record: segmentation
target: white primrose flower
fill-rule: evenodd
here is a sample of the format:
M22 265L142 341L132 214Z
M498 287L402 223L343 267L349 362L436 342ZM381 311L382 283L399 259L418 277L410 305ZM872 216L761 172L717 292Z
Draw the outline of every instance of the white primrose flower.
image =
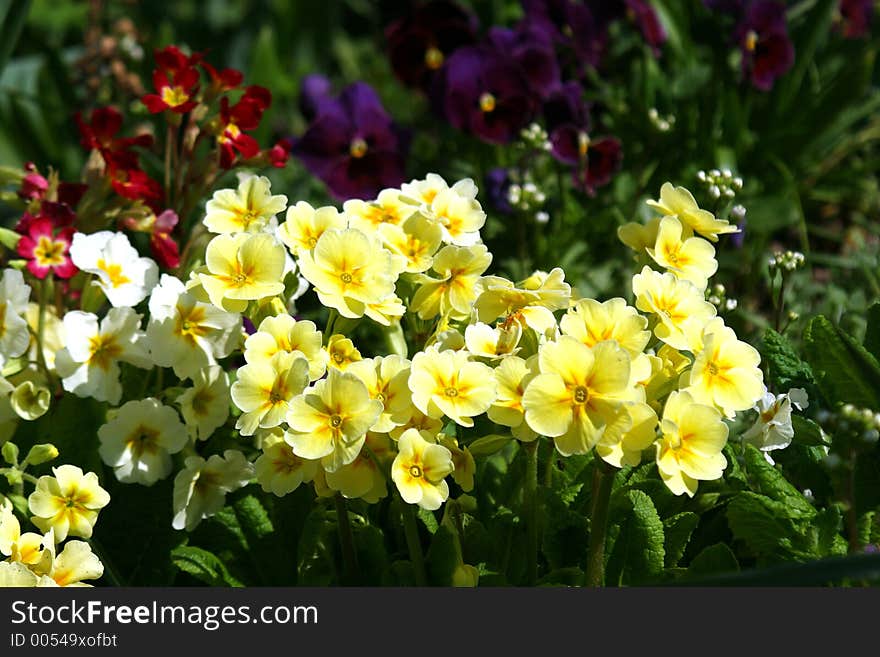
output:
M213 515L224 507L226 494L234 491L246 485L254 475L254 466L246 460L242 453L236 450L226 450L222 457L215 454L206 459L198 456L190 456L185 461L185 468L178 473L174 480L173 507L175 513L172 523L173 528L191 531L204 519Z
M63 318L65 347L57 352L55 365L65 390L81 397L92 397L99 401L106 401L117 404L122 394L119 361L126 362L146 370L153 365L149 356L146 336L140 329L141 316L129 307L110 308L104 319L99 322L97 315L80 311L70 311Z
M79 233L74 234L70 249L70 255L73 262L79 269L97 276L96 284L101 288L111 305L115 307L132 307L144 300L158 281L158 267L152 259L140 256L125 234L111 231L101 231L90 235Z
M114 468L118 480L124 483L138 483L149 486L169 475L172 469L171 454L181 451L188 441L187 430L174 409L164 405L153 397L142 400L128 402L119 408L115 417L98 429L98 437L100 442L99 453L104 463Z
M211 366L196 373L193 377L193 387L186 389L176 400L180 406L182 416L192 436L199 440L207 440L217 428L223 425L229 416L231 400L228 377L225 371L219 366Z
M791 413L793 405L797 410L803 410L809 406L806 390L794 388L787 393L776 395L766 390L754 408L759 414L755 424L743 434L743 439L747 442L763 452L766 459L772 464L773 460L767 452L774 450L783 449L789 446L794 436Z
M15 358L22 355L27 349L30 343L30 336L27 322L23 315L26 313L31 289L24 281L22 273L14 269L5 269L0 276L0 368L2 368L8 359Z
M159 285L153 289L149 302L150 318L147 330L153 361L159 366L172 368L179 378L191 378L201 370L217 363L216 359L228 356L241 339L241 317L236 313L227 312L211 304L198 301L196 297L187 291L183 282L172 276L163 273Z
M223 189L216 191L206 205L206 215L203 222L207 229L215 233L260 232L267 228L272 232L277 226L276 214L286 209L288 198L284 195L272 195L270 191L271 185L269 179L263 176L248 176L241 179L237 189Z

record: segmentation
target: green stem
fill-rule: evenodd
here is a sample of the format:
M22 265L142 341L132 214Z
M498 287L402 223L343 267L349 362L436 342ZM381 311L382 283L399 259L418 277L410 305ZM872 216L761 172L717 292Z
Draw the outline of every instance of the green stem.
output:
M537 579L538 542L538 509L537 486L537 456L538 440L523 444L526 456L526 472L523 491L526 516L527 542L526 548L527 560L527 586L535 586Z
M168 124L166 132L166 138L164 160L164 180L165 202L166 207L171 207L171 195L172 143L174 139L174 131L172 125Z
M339 318L339 314L337 310L330 308L328 318L325 328L323 339L325 345L329 344L329 339L333 334L334 329L338 318Z
M334 500L336 510L338 530L341 546L343 560L344 574L344 579L343 584L348 585L353 585L358 580L359 568L356 549L355 548L353 535L350 523L345 499L340 493L336 493Z
M410 557L414 570L416 585L422 587L427 586L427 579L423 554L418 531L417 519L413 505L407 503L401 499L404 528L406 540Z
M594 468L592 486L592 497L590 531L585 580L586 586L599 587L604 586L604 573L605 543L609 503L614 476L614 471L602 461L597 459Z

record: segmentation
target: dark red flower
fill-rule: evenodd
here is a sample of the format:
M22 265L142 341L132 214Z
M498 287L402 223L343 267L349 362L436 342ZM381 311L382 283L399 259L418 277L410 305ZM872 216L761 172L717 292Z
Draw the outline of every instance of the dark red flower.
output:
M760 90L767 91L771 89L776 79L790 69L794 62L794 47L788 35L785 14L785 5L774 0L755 0L746 7L745 16L737 27L736 38L743 54L742 65L743 73L749 76L753 85Z
M437 0L415 7L410 13L388 26L385 31L391 65L396 76L407 86L418 87L427 91L435 74L443 65L448 56L459 48L476 42L478 24L475 16L455 3L444 0Z
M620 167L622 162L622 149L619 140L613 137L603 137L593 140L588 140L581 163L574 170L572 175L575 186L579 187L592 196L596 188L606 185Z
M838 24L838 28L844 37L850 39L862 38L868 36L870 32L871 23L873 12L874 0L840 0L838 10L840 17Z
M220 163L223 168L231 168L236 158L236 150L245 160L254 157L261 151L258 142L243 131L256 129L261 121L263 112L271 103L271 94L268 89L257 86L250 86L235 105L230 106L227 97L221 98L220 122L222 127L218 140L221 156Z
M30 226L41 221L48 221L54 229L59 229L68 227L74 224L76 216L70 206L65 203L59 202L44 201L40 204L39 211L36 215L25 212L13 229L20 234L25 234L30 230Z
M151 253L161 266L170 269L176 269L180 263L179 248L177 242L172 238L171 234L179 220L177 214L169 208L156 217L152 227L150 242Z
M289 159L292 146L292 143L287 139L281 139L272 148L268 150L268 156L269 162L273 167L280 168L284 167Z
M17 195L24 200L29 201L38 199L42 199L48 190L49 186L49 181L38 172L35 165L31 162L27 162L24 168L28 173L23 177L21 185Z
M211 90L215 93L220 93L235 89L243 82L243 72L230 68L225 68L219 71L202 58L198 63L208 74L211 80Z
M30 222L27 228L27 232L22 236L17 245L17 253L27 260L26 268L38 279L43 279L51 273L60 278L70 278L78 271L69 256L69 249L75 229L71 227L63 228L56 232L51 220L41 217Z
M124 151L134 146L147 147L152 146L153 140L151 135L145 134L128 138L116 138L117 133L121 130L123 118L121 113L112 107L93 109L88 122L83 121L81 114L78 112L75 117L81 136L81 145L88 150L95 149L103 152L117 152Z
M142 170L131 164L128 158L118 158L114 156L107 161L107 173L114 191L122 197L134 200L141 200L155 211L163 196L163 190L161 185L150 177Z
M667 34L660 21L656 11L646 0L625 0L627 14L636 24L639 28L647 44L650 46L655 57L660 55L660 48L665 42L667 38Z
M408 147L408 136L392 121L373 89L364 82L355 82L342 90L338 98L324 103L303 136L295 141L292 152L311 173L323 181L334 196L340 199L358 198L365 199L375 198L383 188L399 186L405 181L404 160Z
M156 93L144 95L141 99L151 113L157 113L167 110L180 114L191 111L198 103L195 99L199 86L200 76L195 64L201 61L201 55L187 56L174 46L169 46L155 53L157 67L153 72L153 83Z

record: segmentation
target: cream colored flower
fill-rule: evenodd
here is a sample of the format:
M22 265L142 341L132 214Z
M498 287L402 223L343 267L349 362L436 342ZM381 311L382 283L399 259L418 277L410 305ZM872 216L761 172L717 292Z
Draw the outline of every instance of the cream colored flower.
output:
M41 476L35 490L28 498L28 508L34 515L30 520L44 532L53 530L56 541L60 542L69 536L91 537L93 528L100 510L110 502L110 496L100 485L96 474L92 472L84 474L79 467L72 465L63 465L51 468L54 476Z
M271 184L268 178L261 176L250 176L243 179L236 190L228 189L217 190L206 204L206 215L203 221L208 230L215 233L258 232L269 226L276 214L284 210L287 205L287 197L283 195L272 195L270 191Z

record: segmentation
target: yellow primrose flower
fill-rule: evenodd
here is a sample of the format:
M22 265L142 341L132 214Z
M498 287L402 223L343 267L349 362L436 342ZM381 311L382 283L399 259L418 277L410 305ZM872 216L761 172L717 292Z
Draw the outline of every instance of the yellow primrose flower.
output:
M43 338L42 342L44 362L51 373L55 371L54 361L56 352L64 346L64 330L62 320L58 317L57 312L52 304L46 304L43 309ZM40 309L39 304L31 302L27 306L25 317L29 326L32 330L30 348L28 352L28 359L33 362L38 362L36 334L38 330ZM0 363L2 363L2 356L0 356ZM0 335L2 335L2 329L0 329Z
M262 233L219 234L209 242L206 252L207 273L199 274L199 280L214 306L232 312L243 312L247 306L247 301L280 295L284 290L283 275L285 267L285 250L272 235Z
M477 321L477 323L466 326L464 339L467 350L474 356L492 359L497 359L514 354L518 351L517 345L523 331L517 322L500 323L498 327L492 327Z
M295 256L299 257L315 248L319 239L327 229L345 229L347 225L347 219L345 215L339 213L335 207L329 206L316 209L307 202L299 201L296 205L290 206L287 210L285 222L279 227L279 237Z
M705 290L709 279L718 270L718 264L715 258L715 249L708 241L696 236L683 237L683 228L679 218L672 216L662 218L655 244L646 251L658 264L668 270L678 278L689 281L701 290Z
M26 380L17 385L9 398L10 404L17 415L23 419L33 421L45 414L49 409L51 398L51 391L44 385L36 384L31 380Z
M0 553L15 562L19 562L32 567L38 567L46 562L46 550L53 550L55 544L54 533L51 526L45 536L30 532L22 534L18 519L10 506L9 508L0 507Z
M0 588L32 588L37 586L38 578L26 565L16 562L0 561Z
M169 475L172 469L171 455L181 451L188 442L188 432L175 410L152 398L130 401L118 409L115 416L97 430L100 443L99 453L104 463L112 467L119 481L125 483L138 483L149 486Z
M172 509L174 513L172 528L192 531L202 520L215 514L225 505L226 495L247 485L254 474L254 469L241 452L236 450L225 450L222 456L216 454L212 455L206 460L199 456L190 456L186 458L183 469L175 477L174 483Z
M391 355L351 363L346 371L358 377L366 386L372 399L380 401L383 405L383 411L370 430L377 433L386 433L408 421L412 411L411 395L408 384L410 372L410 361L397 355Z
M665 344L657 352L656 356L651 356L651 374L649 379L644 383L647 400L654 405L658 400L664 397L673 389L678 388L681 377L692 364L692 360L685 354ZM684 375L683 384L687 385L689 373ZM659 410L658 406L655 410Z
M158 285L153 290L149 300L150 318L146 332L153 361L161 367L172 367L179 378L189 378L204 368L216 364L217 359L227 357L238 344L241 336L241 319L238 314L227 312L209 303L200 302L195 295L189 293L182 282L173 276L163 274Z
M377 434L369 433L366 440L365 447L352 462L333 471L325 471L324 475L327 486L333 491L337 491L347 498L352 499L358 498L372 504L387 496L386 475L366 449L376 447L381 451L388 438Z
M40 584L44 585L56 585L60 587L87 587L92 585L85 584L83 580L97 580L104 574L104 567L99 558L93 553L90 545L86 541L73 540L66 543L61 553L54 557L50 570L46 575L52 582Z
M648 205L656 209L665 216L676 216L693 231L714 242L718 242L718 235L739 232L739 228L723 220L716 219L711 212L699 208L692 194L685 187L675 187L667 181L661 188L659 201L651 200L647 201Z
M477 295L476 286L480 276L488 267L492 260L492 255L484 244L478 244L471 246L446 246L436 254L432 269L440 275L440 280L423 275L417 280L421 283L411 302L411 308L424 320L431 319L439 314L445 316L465 317L470 314L472 305Z
M342 207L351 228L356 228L367 233L373 232L385 225L400 225L417 211L414 207L400 199L400 189L384 189L379 194L376 200L368 201L354 199L346 200Z
M289 429L284 438L293 448L294 453L303 458L315 460L320 459L324 470L332 472L353 461L361 451L367 432L376 422L383 409L381 401L371 399L366 385L355 375L331 367L326 378L317 382L303 393L292 400L287 417Z
M491 368L481 363L469 361L469 353L458 351L438 351L436 347L430 347L414 356L412 363L409 383L413 404L424 413L435 418L445 415L461 426L473 427L473 417L486 412L496 398L497 385Z
M636 222L631 222L619 227L617 231L618 237L623 243L638 254L645 252L648 248L652 248L656 243L657 236L662 217L655 216L648 221L646 225Z
M359 351L354 345L351 339L347 338L341 334L334 334L329 339L324 351L324 357L328 366L334 368L345 371L354 362L362 361L362 357Z
M416 212L400 225L392 224L381 224L378 228L378 234L384 245L390 252L405 257L404 271L410 273L420 273L429 270L433 263L433 257L440 247L442 239L442 231L439 224L435 221L427 218Z
M450 451L441 445L436 444L430 435L420 434L416 429L409 429L402 434L398 441L398 454L393 461L391 471L392 478L403 500L410 504L417 504L422 508L428 510L437 510L449 497L449 488L444 478L455 470Z
M278 352L268 361L259 361L245 365L238 370L238 378L229 391L236 406L243 411L236 424L236 428L244 436L253 435L257 428L272 428L281 424L289 408L290 401L304 390L309 381L308 373L309 365L305 357L296 353Z
M430 213L430 206L434 199L440 192L450 188L445 180L437 174L429 172L424 180L413 180L408 183L404 183L401 187L401 199L405 202L412 204L418 207L423 214ZM468 181L472 185L472 181Z
M192 377L193 386L187 389L180 395L176 399L187 427L191 436L198 440L207 440L220 427L225 423L229 415L231 398L227 373L219 366L215 365L201 370Z
M286 495L295 490L302 484L313 480L319 467L319 461L301 458L294 453L292 447L285 442L281 436L273 436L267 437L263 444L261 455L254 464L257 481L265 492L270 492L279 497Z
M392 254L383 247L377 238L354 229L338 230L332 229L324 232L318 240L313 251L301 253L299 262L301 274L313 285L318 296L324 306L336 309L343 317L358 318L364 315L365 305L381 301L393 293L396 280L404 267L404 258Z
M246 339L244 357L248 363L270 360L277 352L300 353L309 361L309 380L316 380L324 374L326 365L322 349L322 335L313 322L308 320L296 320L288 314L266 317L260 324L257 331Z
M385 326L389 326L394 322L399 321L406 312L406 307L400 298L395 294L391 294L378 301L365 304L364 310L364 314L371 319L381 325Z
M649 321L621 298L613 298L601 303L593 299L582 299L576 302L560 320L561 333L574 337L590 348L603 340L614 340L634 358L642 352L650 339L650 332L645 330Z
M511 428L513 436L522 441L529 442L535 439L537 435L528 425L525 421L525 411L522 404L523 394L530 381L538 374L538 357L534 356L526 360L516 356L508 356L495 368L494 373L498 386L496 399L487 411L488 418L497 424L503 425Z
M456 438L446 434L442 433L437 435L438 443L447 448L450 452L454 468L452 475L455 482L466 492L473 490L476 467L475 461L467 446L461 448Z
M61 542L69 536L91 537L93 528L100 510L110 502L110 496L99 484L98 476L94 472L85 473L77 466L66 464L52 468L54 476L45 475L39 478L35 489L28 499L28 509L35 515L30 519L39 529L45 532L53 530L56 541Z
M569 336L561 336L557 342L549 342L541 346L538 356L540 373L529 382L522 399L526 421L531 428L539 434L554 438L557 450L564 456L587 453L602 437L607 426L616 420L626 402L639 401L640 390L630 386L630 356L613 341L603 341L591 348Z
M477 188L469 178L456 183L450 188L440 190L435 196L428 207L428 216L438 221L441 227L443 241L460 246L471 246L479 242L480 238L479 232L485 223L486 214L482 209L480 203L476 200Z
M704 295L698 288L688 281L678 279L670 273L658 273L646 265L639 274L634 275L632 283L634 293L636 297L636 307L644 312L654 313L660 321L654 328L655 335L662 341L676 349L689 350L694 341L698 339L704 325L717 314L716 308L705 300Z
M480 321L488 323L501 316L520 315L525 324L542 334L555 325L555 320L551 311L568 308L572 291L570 285L564 282L564 272L559 268L554 268L550 273L536 272L517 286L509 280L496 276L488 276L481 278L478 287L478 297L474 304Z
M715 318L705 326L702 336L702 348L698 349L690 374L687 390L696 402L715 406L728 417L734 417L735 412L752 408L764 394L763 374L760 368L760 355L756 349L747 343L738 340L733 330L724 326L722 318Z
M602 438L596 446L596 453L606 462L618 468L626 466L636 467L641 463L642 452L649 447L655 441L658 422L657 415L650 405L642 403L635 403L625 407L625 412L620 414L616 420L607 426Z
M284 195L271 195L269 178L261 176L250 176L241 181L236 190L224 189L216 191L206 205L206 215L203 221L208 230L215 233L258 232L264 229L277 214L286 208L288 198Z
M127 235L120 232L100 231L92 234L74 233L69 251L72 262L81 270L98 277L91 283L101 288L108 301L115 307L134 307L148 296L158 279L158 266L152 259L141 256L131 244Z
M389 436L395 441L399 440L400 436L408 429L412 429L432 435L438 434L443 429L443 421L438 418L432 418L414 406L411 406L409 419L402 425L394 428L389 432Z
M666 403L660 427L662 435L656 446L656 461L662 480L675 495L688 494L691 498L696 492L699 480L714 480L720 478L728 462L722 452L727 440L729 430L718 410L713 407L697 403L687 391L676 391L671 393Z

